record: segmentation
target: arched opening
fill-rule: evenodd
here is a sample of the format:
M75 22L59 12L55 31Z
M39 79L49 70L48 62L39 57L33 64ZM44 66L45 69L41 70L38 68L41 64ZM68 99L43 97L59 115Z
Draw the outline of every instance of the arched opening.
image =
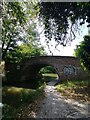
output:
M46 84L51 81L55 81L59 82L59 78L58 74L56 70L53 66L47 65L43 67L39 70L38 74L41 76L41 82L45 82Z
M40 62L36 62L32 64L30 64L25 68L23 73L24 79L23 80L30 85L31 88L34 88L39 87L37 86L43 83L46 82L46 83L52 80L57 80L55 81L59 82L59 78L60 78L58 70L53 64L46 62L38 61Z

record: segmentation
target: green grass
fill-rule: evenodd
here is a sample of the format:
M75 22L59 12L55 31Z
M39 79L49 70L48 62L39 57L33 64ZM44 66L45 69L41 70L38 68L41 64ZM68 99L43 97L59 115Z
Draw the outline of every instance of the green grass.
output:
M57 74L49 73L45 74L41 74L44 76L47 76L57 78L59 76Z
M57 85L56 89L57 87L58 90L62 88L63 89L68 88L72 88L83 87L88 86L89 83L90 85L90 81L88 80L80 81L82 80L73 80L71 81L63 81L63 83L59 83L61 84Z
M80 98L78 99L84 99L85 101L90 100L90 96L89 93L88 95L89 91L90 80L83 80L85 81L77 80L74 80L70 81L64 81L56 86L57 92L58 90L61 94L70 98L71 97L76 99Z
M51 73L45 73L47 74L42 74L43 76L43 81L46 82L46 83L52 81L50 80L54 80L59 76L57 74Z
M2 92L3 105L4 104L2 111L3 109L3 119L10 118L15 118L19 112L21 112L23 108L29 104L30 104L34 103L38 98L39 100L40 96L44 96L44 89L45 85L40 86L38 89L29 89L14 87L3 87Z

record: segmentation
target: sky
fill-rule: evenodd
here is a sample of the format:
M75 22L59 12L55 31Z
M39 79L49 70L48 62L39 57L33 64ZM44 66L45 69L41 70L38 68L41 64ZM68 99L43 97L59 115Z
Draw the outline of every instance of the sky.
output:
M88 35L88 29L86 25L86 24L82 26L81 29L81 34L80 35L78 34L77 33L76 38L72 43L71 41L71 45L66 47L64 47L60 45L56 48L59 50L56 50L54 46L56 44L54 42L50 43L52 44L52 47L50 47L51 52L52 50L53 55L58 56L74 56L74 50L76 47L77 44L78 46L83 39L84 35ZM45 42L45 37L43 33L40 35L40 39L41 43L45 50L48 54L49 55L51 55L51 53L50 53L48 48ZM39 30L40 33L41 29L41 27Z

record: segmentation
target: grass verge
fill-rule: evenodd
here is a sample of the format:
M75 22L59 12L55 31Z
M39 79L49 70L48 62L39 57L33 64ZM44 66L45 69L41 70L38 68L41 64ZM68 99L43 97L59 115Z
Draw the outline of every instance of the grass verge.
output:
M14 87L3 87L2 92L2 100L4 105L2 110L3 116L3 120L5 120L9 118L9 119L11 118L15 118L20 114L21 116L21 112L24 110L25 106L31 105L32 104L41 97L44 96L44 90L45 84L44 84L37 89L29 89Z
M90 84L90 80L83 80L85 81L77 80L74 80L70 81L64 81L56 86L56 90L61 93L61 94L67 98L73 98L77 100L86 101L90 101L90 88L89 90Z

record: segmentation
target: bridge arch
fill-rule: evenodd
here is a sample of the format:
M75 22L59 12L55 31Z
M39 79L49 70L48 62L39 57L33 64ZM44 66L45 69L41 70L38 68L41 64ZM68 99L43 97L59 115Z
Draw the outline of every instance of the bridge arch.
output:
M54 68L56 73L58 76L59 77L60 77L59 74L59 72L56 66L50 63L46 62L38 62L31 64L24 69L26 71L22 72L25 73L22 75L25 75L25 79L28 80L32 79L36 79L38 74L41 69L47 66L50 66Z
M87 75L86 74L82 68L80 64L80 63L79 59L75 58L76 57L64 56L37 56L39 57L35 57L29 58L31 59L25 62L27 63L25 63L21 73L22 73L22 77L23 75L25 80L35 79L37 75L41 68L45 67L46 66L51 66L55 68L56 72L58 75L60 80L64 80L68 78L69 79L86 79ZM71 72L73 71L72 70L74 71L73 68L74 70L75 68L75 72ZM66 74L67 73L69 74Z

